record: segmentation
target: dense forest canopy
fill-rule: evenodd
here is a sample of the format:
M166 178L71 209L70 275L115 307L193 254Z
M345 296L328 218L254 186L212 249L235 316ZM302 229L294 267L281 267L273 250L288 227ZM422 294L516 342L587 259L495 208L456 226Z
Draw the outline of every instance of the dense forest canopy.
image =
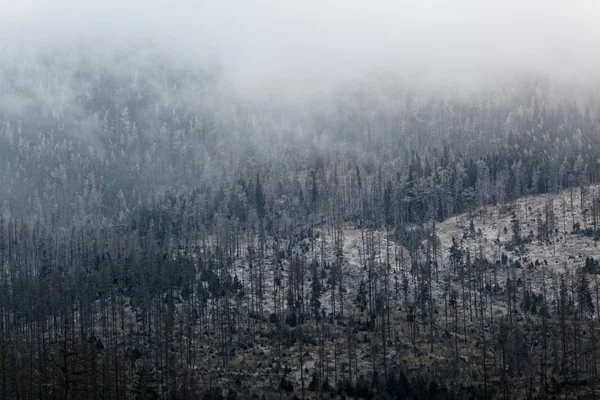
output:
M89 10L69 0L40 1L0 7L0 399L52 399L421 398L442 399L535 398L596 396L600 294L600 90L597 6L583 1L579 8L538 2L511 7L461 0L459 7L432 0L431 7L352 0L340 8L336 1L288 5L262 0L237 6L235 15L223 5L181 1L170 11L160 2L89 2Z
M332 86L324 93L314 93L294 102L236 96L228 91L217 70L204 70L195 65L179 65L151 48L130 46L108 51L90 51L50 48L33 55L13 57L5 51L2 68L2 144L4 213L66 225L83 217L113 220L128 205L148 206L157 196L189 194L197 189L204 200L213 206L206 210L206 217L212 219L225 195L234 193L239 182L251 184L258 173L270 189L267 198L268 210L285 201L298 201L299 190L314 172L319 185L328 186L334 172L347 191L350 178L359 171L365 182L391 181L396 192L408 194L418 188L438 196L456 196L469 188L476 190L478 178L490 180L495 186L522 179L513 195L544 192L568 186L569 175L582 175L591 183L597 175L598 87L567 85L534 75L518 75L461 92L460 88L424 89L393 74L369 76ZM323 191L321 206L333 200L329 191ZM483 161L487 170L483 175L475 170ZM443 193L453 189L458 193Z

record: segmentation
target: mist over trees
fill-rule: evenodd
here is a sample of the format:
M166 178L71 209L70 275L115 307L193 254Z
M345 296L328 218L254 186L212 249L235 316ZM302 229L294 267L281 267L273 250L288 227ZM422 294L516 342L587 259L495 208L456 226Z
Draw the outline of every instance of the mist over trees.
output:
M317 43L311 34L293 36L298 44L313 45L314 55L297 54L297 67L283 56L268 56L283 43L266 37L254 68L231 55L220 62L166 48L164 40L124 40L117 45L118 30L103 41L101 29L93 40L18 39L22 47L10 44L16 34L0 41L0 399L64 399L409 398L454 399L596 397L599 298L600 92L597 82L534 68L496 70L474 67L464 76L450 71L474 58L468 46L447 57L448 68L414 70L409 61L381 63L382 45L368 36L355 47L331 42L343 55L327 58L327 40ZM351 14L339 12L339 34L353 32ZM511 63L522 50L537 48L535 40L511 51ZM356 55L373 56L373 64L351 62ZM271 20L261 33L247 31L250 38L269 36ZM294 28L305 15L298 9L299 16L283 18ZM416 45L402 48L409 58L417 55ZM218 45L229 43L223 37L206 35ZM383 18L378 33L386 33L390 21ZM128 20L115 12L115 27ZM247 9L249 19L261 12Z
M307 98L303 107L238 99L222 90L217 72L174 66L149 50L126 48L107 54L62 54L57 50L24 59L10 59L2 65L3 106L2 119L3 198L5 213L34 216L61 226L83 218L110 221L122 219L131 207L151 204L153 199L168 193L176 195L197 191L212 207L204 211L211 222L224 196L233 196L232 200L252 204L252 198L239 199L238 186L252 185L256 174L262 175L266 186L275 190L266 197L266 209L292 211L286 203L300 202L300 189L309 196L312 186L327 186L336 178L338 191L322 190L308 205L325 209L337 196L362 202L361 196L350 196L359 178L376 204L380 203L388 180L391 192L408 194L404 220L416 222L426 217L424 207L415 212L418 197L438 198L440 219L473 205L515 198L522 194L543 193L596 180L598 165L595 153L598 114L593 89L557 87L542 77L516 77L509 86L483 88L459 97L448 91L419 93L418 88L393 77L372 78L366 84L334 88L328 98ZM364 204L344 204L343 218L355 218ZM394 210L399 214L401 205L395 204Z

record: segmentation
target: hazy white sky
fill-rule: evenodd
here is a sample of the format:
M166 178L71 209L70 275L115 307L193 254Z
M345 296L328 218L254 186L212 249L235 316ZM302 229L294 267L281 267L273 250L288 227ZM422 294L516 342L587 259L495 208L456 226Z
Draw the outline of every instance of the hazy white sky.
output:
M600 0L350 0L107 0L0 0L0 24L4 27L0 32L8 40L23 36L33 40L59 41L69 37L79 37L85 33L120 39L130 37L154 37L162 39L171 46L193 49L198 53L212 53L237 73L240 80L260 79L265 76L295 76L298 80L349 69L374 67L392 69L407 65L424 69L466 71L473 69L534 68L560 73L585 74L600 67Z

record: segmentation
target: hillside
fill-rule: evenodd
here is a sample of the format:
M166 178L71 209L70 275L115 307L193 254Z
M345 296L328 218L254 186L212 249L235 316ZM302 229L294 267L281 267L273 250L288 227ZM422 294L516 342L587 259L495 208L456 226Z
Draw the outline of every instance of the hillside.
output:
M579 278L584 270L592 295L600 288L594 271L585 269L588 258L599 259L600 251L594 238L582 232L592 226L592 199L597 198L597 187L586 187L582 209L580 189L566 190L556 194L527 196L500 207L487 206L471 213L464 213L435 224L436 242L434 251L432 240L425 240L412 249L401 244L394 232L383 231L346 227L341 234L324 227L314 239L304 238L305 258L320 260L319 277L322 293L319 298L320 329L313 319L303 325L303 343L299 344L298 325L287 320L281 327L279 314L288 315L280 302L290 290L289 262L282 260L279 274L269 262L264 280L266 296L263 305L264 316L271 315L259 331L258 345L250 352L237 350L230 364L242 371L252 366L251 387L257 389L271 387L281 374L279 368L283 368L285 378L298 392L302 386L300 368L303 364L305 387L318 369L329 384L351 376L353 367L355 379L378 364L390 369L399 368L411 374L424 374L442 379L451 378L455 384L486 386L488 393L505 394L511 398L525 398L529 394L543 395L539 382L531 383L514 371L521 357L518 346L527 342L526 359L522 359L520 369L535 368L546 350L547 393L567 393L569 397L584 394L575 377L590 374L591 360L579 361L567 360L569 371L556 367L564 357L574 357L570 348L566 356L549 344L558 339L549 335L545 349L539 336L543 324L549 332L558 326L561 305L560 282L563 276L567 283L572 310L567 317L571 324L583 324L580 351L584 358L590 335L589 329L597 330L595 313L578 320L576 306L580 305ZM550 206L553 210L555 231L548 241L538 238ZM341 259L343 293L332 293L331 277ZM383 294L390 312L377 311L377 294L373 295L373 319L370 315L369 290ZM464 255L454 268L451 253L453 237ZM520 223L524 243L515 247L513 228L516 219ZM308 293L312 287L312 275L307 270L303 282ZM512 332L520 329L520 342L510 343L509 324ZM343 257L336 259L336 245L343 240ZM249 274L247 264L240 264L238 270L240 275ZM424 265L428 259L438 264L428 269ZM390 268L386 276L385 263L389 256ZM581 233L573 232L573 225L581 226ZM428 223L427 232L432 233L434 223ZM299 350L304 354L302 361L298 356ZM594 294L592 307L598 303ZM569 384L560 383L567 376ZM373 281L371 290L365 285ZM431 309L435 318L428 316ZM485 372L483 367L485 349Z
M246 71L172 48L168 40L112 41L101 36L102 45L89 37L21 47L19 42L0 46L0 272L0 399L78 400L288 398L399 398L403 399L574 398L591 394L596 386L597 317L600 304L598 239L600 118L598 88L586 79L571 82L538 72L460 77L420 74L413 80L394 67L342 74L335 67L335 80L319 74L321 85L264 77L270 89L245 81Z

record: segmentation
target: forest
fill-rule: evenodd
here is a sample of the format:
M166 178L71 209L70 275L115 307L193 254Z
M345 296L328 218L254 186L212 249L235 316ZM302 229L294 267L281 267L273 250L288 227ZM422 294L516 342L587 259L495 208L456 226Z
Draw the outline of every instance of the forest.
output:
M0 254L0 399L345 399L498 399L595 398L597 374L600 239L600 87L565 84L536 73L520 73L460 91L453 87L425 88L387 72L332 86L326 95L312 94L297 102L235 95L223 83L217 70L172 62L148 45L109 50L50 48L30 54L0 51Z

